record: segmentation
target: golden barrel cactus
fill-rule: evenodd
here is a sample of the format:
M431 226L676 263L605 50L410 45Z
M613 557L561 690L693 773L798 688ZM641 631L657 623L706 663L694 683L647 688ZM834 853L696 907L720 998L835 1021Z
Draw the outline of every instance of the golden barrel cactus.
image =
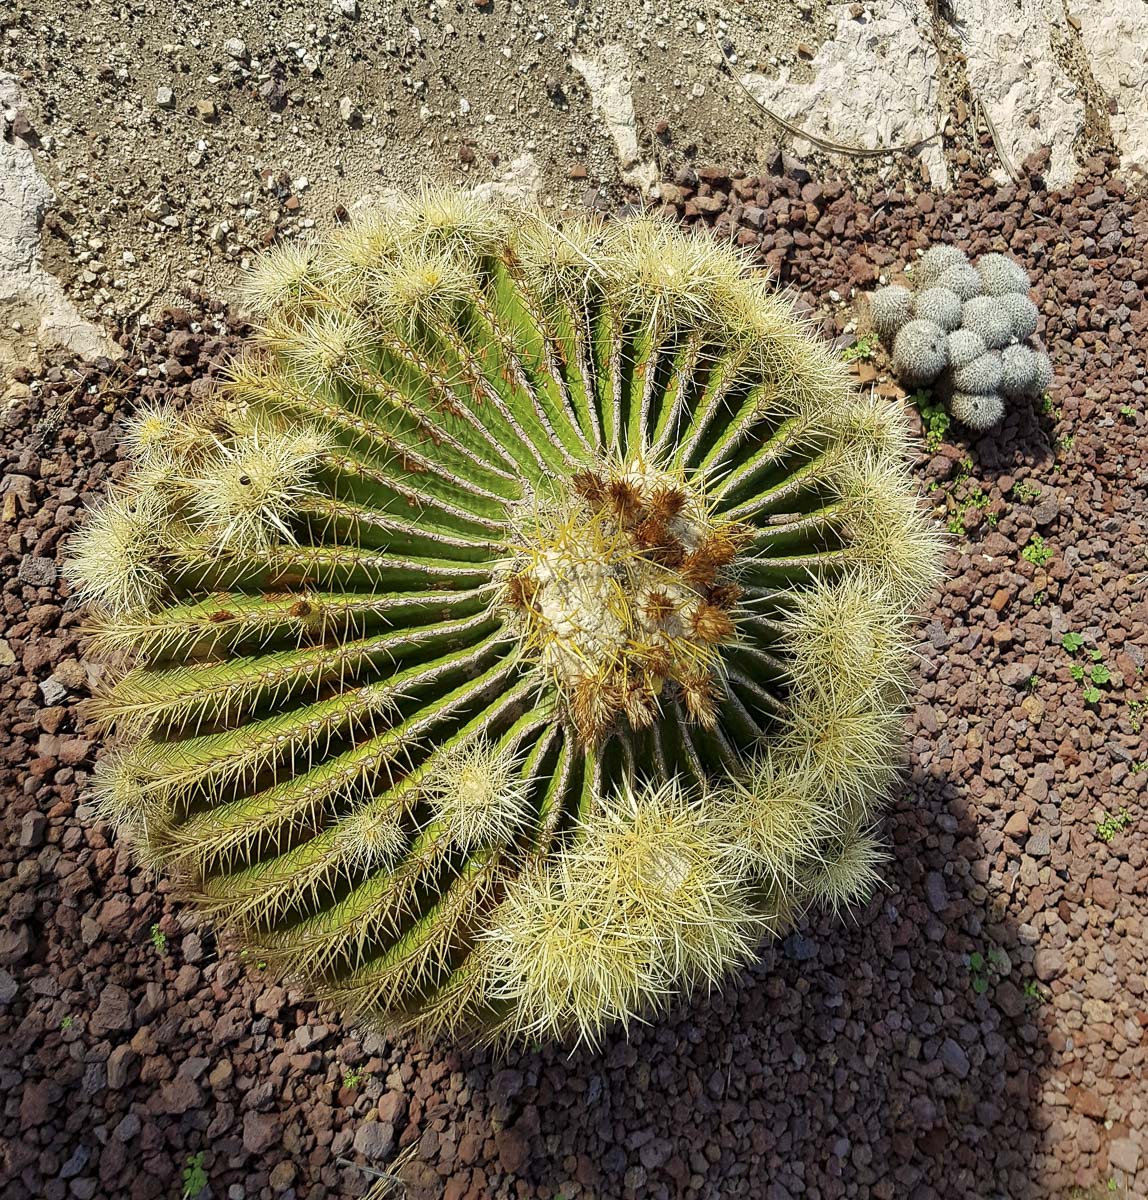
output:
M935 573L938 540L922 515L905 466L906 436L898 406L853 392L842 363L800 325L785 301L733 251L654 219L550 222L537 212L500 210L461 193L427 190L307 248L281 248L263 258L246 285L261 330L218 398L192 411L139 410L124 433L133 470L96 511L74 544L69 574L93 613L93 652L119 667L95 707L116 740L98 776L101 811L212 920L275 967L352 1010L427 1031L596 1040L611 1025L647 1016L683 992L712 985L812 902L843 906L870 891L881 855L873 826L899 760L909 620Z

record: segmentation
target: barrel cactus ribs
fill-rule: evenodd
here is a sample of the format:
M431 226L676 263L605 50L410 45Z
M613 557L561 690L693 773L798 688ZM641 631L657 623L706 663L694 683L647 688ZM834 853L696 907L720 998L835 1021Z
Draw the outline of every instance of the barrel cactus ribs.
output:
M875 822L899 761L909 622L936 569L938 540L921 512L905 466L906 435L898 407L851 391L846 370L733 251L654 219L557 223L451 192L425 191L337 233L325 245L270 252L246 284L261 330L217 398L185 413L159 406L135 413L124 431L132 466L74 541L69 576L93 614L93 652L117 669L93 706L112 737L96 789L103 816L241 946L349 1010L429 1033L591 1040L717 982L812 903L846 906L871 890L882 858Z

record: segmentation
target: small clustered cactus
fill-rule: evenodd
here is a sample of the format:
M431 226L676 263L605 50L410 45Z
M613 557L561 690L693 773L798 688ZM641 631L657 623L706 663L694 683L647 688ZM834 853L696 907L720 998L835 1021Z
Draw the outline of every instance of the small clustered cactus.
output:
M1006 399L1039 396L1052 381L1051 361L1035 336L1038 312L1028 293L1031 284L1024 269L1008 256L993 253L983 256L974 267L959 248L939 243L924 253L912 273L912 289L896 283L883 287L866 297L867 321L891 350L894 370L900 380L910 387L938 384L938 393L958 420L975 431L987 430L1004 419Z
M268 963L350 1009L432 1033L598 1039L610 1025L643 1018L685 991L712 986L814 901L843 907L870 892L882 854L874 823L899 762L909 620L936 571L938 544L906 472L906 431L899 406L852 391L844 366L798 324L786 303L731 250L646 217L604 224L498 209L459 192L425 191L343 229L319 246L275 249L255 267L246 291L262 330L218 397L182 413L164 405L135 412L124 433L133 469L96 510L73 546L69 575L93 613L93 651L117 666L94 708L119 740L99 766L98 803L149 866L172 874L181 893Z

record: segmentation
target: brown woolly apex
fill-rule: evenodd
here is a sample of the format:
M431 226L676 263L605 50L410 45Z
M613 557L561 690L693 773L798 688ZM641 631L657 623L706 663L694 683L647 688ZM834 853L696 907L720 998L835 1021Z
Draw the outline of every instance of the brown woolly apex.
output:
M90 608L95 647L112 669L95 709L119 742L102 766L95 798L105 818L235 941L314 992L388 1024L442 1033L597 1040L611 1024L642 1020L684 992L712 987L807 905L863 901L877 881L881 850L873 828L899 759L910 615L936 575L938 542L909 481L900 408L851 390L845 368L735 252L658 220L551 223L536 211L503 211L461 192L425 190L308 248L277 250L258 262L243 293L262 328L217 397L195 412L147 408L128 421L123 445L133 467L74 542L69 576Z

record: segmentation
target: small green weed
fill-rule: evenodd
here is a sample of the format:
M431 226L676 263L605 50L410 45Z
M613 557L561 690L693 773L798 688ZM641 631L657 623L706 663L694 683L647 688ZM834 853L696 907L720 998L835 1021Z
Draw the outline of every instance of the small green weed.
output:
M203 1166L204 1152L199 1151L187 1158L182 1177L183 1189L182 1194L183 1200L191 1200L206 1188L208 1183L208 1178Z
M343 1087L349 1089L355 1089L361 1084L365 1076L361 1068L356 1067L345 1072L343 1080Z
M1110 1177L1105 1181L1098 1181L1089 1187L1085 1188L1078 1185L1074 1186L1068 1194L1068 1200L1105 1200L1118 1192L1118 1186L1114 1177Z
M155 950L161 955L166 954L167 948L167 937L158 924L152 924L150 931L150 939Z
M1029 542L1021 551L1021 556L1027 561L1037 566L1045 566L1054 556L1054 549L1046 544L1040 534L1033 533Z
M990 504L989 498L978 486L968 498L957 503L948 523L949 532L955 535L959 535L964 532L964 518L966 513L972 510L985 510ZM995 524L995 519L990 517L990 523Z
M1103 651L1093 648L1087 652L1092 664L1075 662L1070 665L1070 675L1075 681L1084 685L1082 695L1086 704L1097 704L1102 698L1103 694L1100 689L1113 683L1113 677L1109 668L1103 661ZM1070 654L1076 655L1084 646L1084 640L1082 636L1072 631L1062 636L1061 645Z
M1014 500L1020 503L1028 503L1042 495L1040 489L1029 484L1023 481L1017 481L1013 486L1011 490L1011 494Z
M1140 699L1132 699L1127 702L1129 724L1133 732L1139 733L1142 727L1144 700Z
M972 952L969 956L969 967L972 989L975 994L981 995L988 991L991 980L1002 974L1008 960L1004 953L999 949L994 947L988 951L987 956L978 951Z
M1125 404L1119 408L1119 414L1123 417L1129 420L1135 419L1136 411L1133 406Z
M1032 602L1034 608L1041 608L1047 599L1047 591L1041 590L1034 595Z
M867 360L872 358L878 345L878 336L874 333L870 333L856 340L854 344L843 351L842 356L845 362L850 362L858 360Z
M74 1018L70 1015L66 1015L61 1019L60 1026L60 1030L63 1032L69 1032L74 1026Z
M943 405L934 402L930 392L922 390L915 393L910 399L918 410L925 428L926 447L930 453L934 453L940 448L951 425L951 419Z
M1034 1003L1046 1003L1050 998L1050 993L1044 988L1034 979L1028 979L1023 986L1023 992L1026 998Z
M1106 844L1110 843L1116 835L1131 825L1132 819L1128 809L1124 808L1118 814L1112 814L1106 811L1101 819L1097 821L1096 830L1098 838Z

